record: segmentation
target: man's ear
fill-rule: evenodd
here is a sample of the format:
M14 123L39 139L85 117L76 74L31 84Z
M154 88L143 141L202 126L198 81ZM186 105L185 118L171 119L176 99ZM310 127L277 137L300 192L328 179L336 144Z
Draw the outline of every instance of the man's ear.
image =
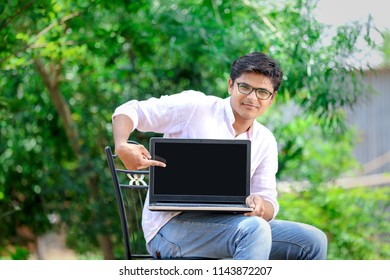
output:
M233 91L234 82L233 81L230 77L228 80L228 89L229 95L231 95Z

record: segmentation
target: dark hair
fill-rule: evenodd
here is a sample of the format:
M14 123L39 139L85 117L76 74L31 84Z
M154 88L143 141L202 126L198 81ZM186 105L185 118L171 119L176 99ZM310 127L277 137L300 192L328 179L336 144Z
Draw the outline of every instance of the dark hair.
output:
M230 74L230 78L234 81L244 73L248 72L252 72L264 75L270 79L274 88L274 92L278 90L282 81L283 73L280 67L278 62L267 55L259 52L255 52L243 56L234 61L231 68Z

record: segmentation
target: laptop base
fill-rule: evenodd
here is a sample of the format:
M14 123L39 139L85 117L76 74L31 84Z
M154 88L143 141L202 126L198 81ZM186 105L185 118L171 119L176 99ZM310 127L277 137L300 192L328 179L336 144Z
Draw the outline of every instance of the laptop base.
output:
M243 213L252 212L254 208L235 206L203 206L205 205L199 206L187 206L179 205L181 206L167 205L149 205L148 209L151 211L197 211L218 212L239 212Z

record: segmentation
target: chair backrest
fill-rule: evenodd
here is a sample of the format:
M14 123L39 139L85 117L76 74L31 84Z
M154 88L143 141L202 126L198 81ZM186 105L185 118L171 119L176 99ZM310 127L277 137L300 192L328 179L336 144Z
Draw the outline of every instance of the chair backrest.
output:
M112 151L110 147L106 147L105 151L114 186L118 205L124 243L126 259L151 259L152 257L147 253L144 236L141 225L142 211L146 194L149 187L148 182L149 170L127 170L124 168L118 168L119 159L115 160L117 157Z

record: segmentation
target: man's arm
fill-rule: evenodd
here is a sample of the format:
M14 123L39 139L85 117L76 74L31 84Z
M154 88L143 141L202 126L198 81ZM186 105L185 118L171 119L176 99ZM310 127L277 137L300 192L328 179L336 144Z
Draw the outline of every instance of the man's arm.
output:
M134 124L130 117L126 115L121 114L114 117L113 124L113 129L115 148L115 152L121 160L127 169L134 170L142 169L147 168L150 166L158 166L165 167L165 164L159 161L151 160L151 157L147 149L142 145L129 144L127 141L130 135L134 128Z

